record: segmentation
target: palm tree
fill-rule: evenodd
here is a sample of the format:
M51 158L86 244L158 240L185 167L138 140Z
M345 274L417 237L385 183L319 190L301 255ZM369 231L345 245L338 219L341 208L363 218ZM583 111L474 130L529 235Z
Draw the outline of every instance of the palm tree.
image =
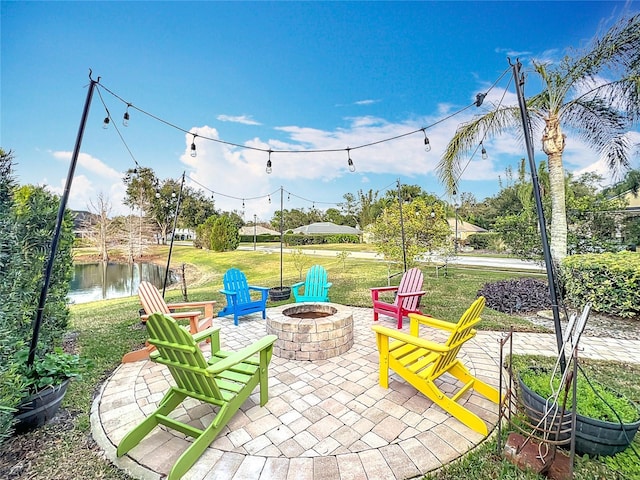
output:
M576 134L606 159L608 167L614 170L629 166L630 145L627 134L640 117L640 13L621 19L600 38L595 38L587 50L573 57L567 56L558 64L533 63L533 71L543 84L542 91L526 101L531 120L532 129L541 135L543 152L547 155L549 174L551 203L550 248L554 262L559 262L567 253L567 225L565 201L565 175L563 165L563 154L565 147L564 129ZM484 140L522 126L518 105L500 107L460 126L449 144L438 166L440 177L451 193L455 191L461 172L461 159ZM615 80L604 80L613 76Z

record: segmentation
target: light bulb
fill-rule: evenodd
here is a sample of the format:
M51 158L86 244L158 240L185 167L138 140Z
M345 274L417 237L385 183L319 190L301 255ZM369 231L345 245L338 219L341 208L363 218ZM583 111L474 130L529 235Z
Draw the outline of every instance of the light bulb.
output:
M267 174L271 174L272 172L272 163L270 159L267 161L266 168L266 172Z
M350 157L348 160L348 167L350 172L355 172L356 169L352 159Z
M430 142L428 138L428 137L425 136L424 142L425 146L425 151L428 152L431 150Z
M156 198L160 198L161 195L159 189L156 189L156 193L155 194Z
M190 146L191 151L190 155L195 158L197 155L196 147L195 142L192 142L191 147Z
M124 112L123 119L123 126L128 127L130 118L128 110Z
M485 148L481 143L482 147L481 151L482 159L485 160L489 157L488 156L487 152Z
M108 128L110 121L109 117L107 116L106 116L103 121L103 129L108 129Z
M268 197L268 203L271 204L271 198L269 194Z

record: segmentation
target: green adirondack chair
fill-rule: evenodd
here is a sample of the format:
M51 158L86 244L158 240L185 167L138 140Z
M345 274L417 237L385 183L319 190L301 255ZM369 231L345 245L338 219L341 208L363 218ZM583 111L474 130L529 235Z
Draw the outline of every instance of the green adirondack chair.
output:
M329 298L328 293L329 289L332 285L332 283L327 281L327 272L321 265L313 265L308 271L304 282L300 282L292 285L292 289L294 296L296 302L328 302ZM299 293L299 288L304 286L304 293Z
M150 335L149 342L158 349L150 354L151 360L168 366L176 385L171 387L160 403L158 409L124 437L117 447L117 456L122 456L138 444L158 425L169 427L195 439L176 461L167 478L173 480L181 478L194 464L256 387L260 384L260 403L263 407L268 399L268 367L272 354L272 347L277 337L271 334L237 352L220 352L219 327L212 327L192 335L166 314L155 313L149 316L146 325ZM187 396L218 407L217 414L209 426L203 430L168 417L171 413ZM208 362L197 345L209 336L211 343L212 358Z

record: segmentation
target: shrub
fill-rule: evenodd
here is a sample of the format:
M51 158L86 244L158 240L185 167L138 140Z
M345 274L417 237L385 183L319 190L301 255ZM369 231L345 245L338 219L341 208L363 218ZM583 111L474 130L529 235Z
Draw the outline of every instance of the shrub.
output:
M501 238L499 234L495 233L476 233L468 236L466 240L467 245L476 249L483 250L490 249L492 250L494 246L501 242Z
M487 283L477 292L478 296L485 296L487 307L507 314L530 312L550 308L551 304L548 286L546 282L539 280L528 278L509 280Z
M211 232L211 249L218 252L228 251L232 251L238 248L240 241L240 237L237 225L234 222L228 215L222 215L215 220Z
M30 344L32 337L32 324L37 312L38 301L44 280L44 266L49 256L53 231L56 222L59 205L58 198L41 187L31 186L18 187L12 175L12 154L0 150L0 299L0 378L0 442L9 433L13 418L11 412L27 389L25 378L20 375L20 366L15 357L16 351ZM57 253L50 281L36 355L40 357L62 344L62 337L66 329L69 316L67 298L73 265L71 252L73 237L71 217L68 212L64 214Z
M627 318L640 315L640 254L632 252L620 252L616 253L586 254L569 256L564 259L561 266L561 271L567 302L576 307L591 302L593 310Z

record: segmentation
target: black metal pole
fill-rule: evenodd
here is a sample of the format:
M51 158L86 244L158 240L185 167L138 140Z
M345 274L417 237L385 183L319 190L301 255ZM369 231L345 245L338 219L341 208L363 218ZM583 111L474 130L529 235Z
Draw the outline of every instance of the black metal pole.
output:
M558 298L556 290L554 270L546 228L544 213L538 179L531 136L530 126L527 108L522 87L524 83L524 77L520 72L521 63L517 59L514 65L509 62L512 67L515 84L521 116L532 180L543 250L546 267L551 300L557 346L560 357L560 366L563 374L566 368L566 359L564 354L562 329L560 319L558 303Z
M280 190L280 291L282 294L283 272L283 233L284 235L283 226L283 188L281 185Z
M405 232L404 228L403 215L402 204L403 202L401 196L401 186L399 178L397 181L398 191L399 213L400 217L401 235L402 244L403 264L403 269L405 273L407 270L406 247L405 244Z
M163 286L162 295L164 299L168 278L171 258L177 224L178 214L181 200L181 196L183 189L184 182L185 176L185 172L183 172L181 183L176 205L174 217L174 222L171 241L167 261Z
M29 367L33 364L38 341L39 333L42 323L43 316L47 295L61 231L61 228L78 158L95 86L100 81L94 81L91 77L91 69L89 73L90 82L88 91L72 156L62 197L61 198L48 259L44 276L44 282L41 291L35 318L33 322L33 332L27 364Z

